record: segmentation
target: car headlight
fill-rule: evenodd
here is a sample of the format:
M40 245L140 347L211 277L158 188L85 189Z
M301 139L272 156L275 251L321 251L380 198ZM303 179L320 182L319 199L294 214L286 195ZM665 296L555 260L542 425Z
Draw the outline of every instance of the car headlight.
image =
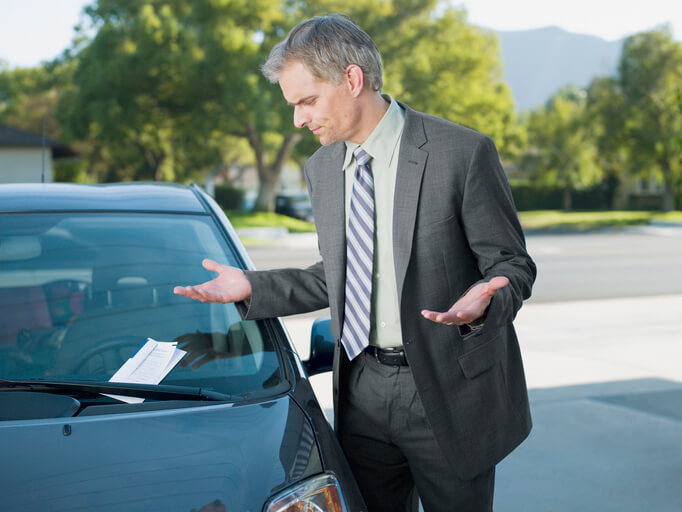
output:
M347 512L341 489L337 479L332 474L324 474L306 480L274 497L266 506L263 512Z

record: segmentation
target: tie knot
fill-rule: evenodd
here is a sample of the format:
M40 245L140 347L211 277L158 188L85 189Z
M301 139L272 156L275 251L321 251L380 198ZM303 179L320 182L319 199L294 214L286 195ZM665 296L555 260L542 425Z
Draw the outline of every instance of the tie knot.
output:
M370 161L371 157L365 150L358 146L354 151L354 155L356 159L357 165L365 165Z

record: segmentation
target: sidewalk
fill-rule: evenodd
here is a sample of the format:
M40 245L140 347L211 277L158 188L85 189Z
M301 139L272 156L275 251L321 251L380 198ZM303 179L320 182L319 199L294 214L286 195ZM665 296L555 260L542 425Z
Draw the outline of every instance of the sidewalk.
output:
M682 362L682 295L568 302L534 303L524 305L515 322L523 353L535 427L529 439L498 466L495 506L501 512L598 512L682 511ZM314 316L305 315L284 320L301 357L307 358L310 329ZM321 404L331 418L331 373L311 378Z

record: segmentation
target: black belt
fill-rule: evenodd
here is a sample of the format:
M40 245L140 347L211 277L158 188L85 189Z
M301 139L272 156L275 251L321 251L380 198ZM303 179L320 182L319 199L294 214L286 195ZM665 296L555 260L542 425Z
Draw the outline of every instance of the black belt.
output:
M374 346L367 346L366 353L376 359L376 361L382 364L390 366L408 366L408 362L403 348L388 348L384 349Z

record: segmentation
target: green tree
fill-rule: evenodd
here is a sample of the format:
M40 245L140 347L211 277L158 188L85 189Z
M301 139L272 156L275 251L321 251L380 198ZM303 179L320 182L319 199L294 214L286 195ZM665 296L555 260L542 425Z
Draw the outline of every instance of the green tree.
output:
M615 77L596 77L590 84L587 90L586 117L586 127L593 138L597 151L597 165L603 170L609 205L613 210L625 208L628 192L628 163L630 152L625 135L626 115L622 90L618 81Z
M300 19L328 12L344 12L355 20L374 40L381 53L384 66L384 91L414 108L466 125L491 136L495 141L503 157L511 157L518 154L525 143L525 133L516 116L510 89L503 79L499 41L494 33L468 24L465 10L449 7L447 3L434 0L314 0L307 3Z
M299 19L328 12L344 12L356 21L375 41L381 53L384 66L384 91L414 108L469 126L493 137L503 158L513 158L521 152L526 142L526 135L523 125L517 120L510 90L502 78L499 44L495 34L467 24L465 11L448 7L444 9L438 1L392 0L318 0L308 2ZM293 156L300 166L319 144L307 133L296 147Z
M72 87L72 78L75 65L69 60L57 59L33 68L20 68L12 69L0 66L0 122L9 126L38 134L42 133L43 119L45 120L45 134L47 138L67 143L79 154L86 148L81 142L70 139L63 129L57 114L57 105L60 97ZM84 169L82 158L55 161L55 181L87 181L87 176Z
M402 37L394 38L395 31L388 28L380 37L388 47L386 70L388 92L408 103L415 108L465 125L487 134L494 139L503 157L513 157L519 153L525 142L524 133L516 117L513 101L509 87L503 80L498 39L495 34L467 24L465 11L447 7L441 16L435 18L427 13L400 31Z
M42 128L42 118L46 119L46 134L48 138L58 139L62 136L61 127L55 115L57 102L60 94L64 89L69 87L73 70L73 66L68 63L56 61L36 68L18 68L12 69L0 66L0 122L16 128L41 134Z
M289 161L298 161L317 147L317 141L309 134L293 127L291 109L283 99L278 86L267 83L258 70L274 44L282 39L294 24L315 14L343 11L347 13L372 35L383 53L386 71L386 91L420 109L470 126L494 136L502 154L512 154L523 141L508 89L501 78L499 52L495 37L467 24L463 11L439 8L435 0L331 0L270 0L193 2L189 0L102 0L86 10L97 32L92 42L73 51L77 62L74 91L60 100L60 112L71 136L89 140L99 161L109 163L97 172L109 179L184 179L206 173L233 159L225 145L233 137L242 137L248 142L261 184L255 208L271 210L282 167Z
M561 188L563 192L563 208L567 211L572 210L572 192L598 183L602 177L602 172L596 163L596 148L591 134L587 127L585 106L586 102L586 92L576 87L569 86L562 89L549 100L546 106L531 113L528 121L529 143L530 150L525 159L525 165L534 171L535 179L540 183Z
M664 187L663 211L669 211L675 208L674 200L675 190L682 175L682 44L674 40L668 27L637 34L625 40L618 70L619 83L622 90L626 114L625 131L632 148L630 162L634 169L646 172L655 172L663 179Z
M284 109L275 89L260 76L259 65L264 56L267 33L278 30L274 24L284 16L276 0L194 2L187 0L161 1L102 0L86 10L97 33L91 42L77 53L78 67L75 74L76 91L61 104L65 121L76 136L103 144L100 153L114 164L105 174L105 179L156 179L183 180L205 174L234 160L234 137L242 137L248 141L254 156L243 158L255 162L261 182L260 209L266 209L270 190L274 191L281 168L301 135L282 125Z
M85 9L97 31L95 37L76 55L77 65L74 76L75 88L71 94L62 98L59 111L74 137L93 141L93 157L107 163L100 178L106 181L125 179L183 180L191 176L194 170L204 170L220 159L217 147L225 134L216 131L201 93L204 82L206 58L197 31L180 23L175 13L191 10L187 2L140 2L100 0L97 5ZM208 75L220 74L212 71Z
M413 107L466 125L493 136L503 156L517 155L525 141L523 129L516 119L510 91L502 78L498 40L493 34L467 24L465 11L448 8L441 10L436 0L312 0L307 2L291 2L285 11L290 15L272 26L272 30L265 34L262 57L264 61L273 44L279 41L294 24L309 17L331 12L343 12L356 21L375 41L381 53L384 66L384 91ZM293 129L293 112L285 103L277 86L267 86L267 101L254 98L269 121L271 129L277 131L281 137L275 162L284 163L284 158L290 158L299 165L318 147L317 139L310 134ZM282 167L265 168L273 193ZM271 204L273 194L263 194L262 186L258 205Z

